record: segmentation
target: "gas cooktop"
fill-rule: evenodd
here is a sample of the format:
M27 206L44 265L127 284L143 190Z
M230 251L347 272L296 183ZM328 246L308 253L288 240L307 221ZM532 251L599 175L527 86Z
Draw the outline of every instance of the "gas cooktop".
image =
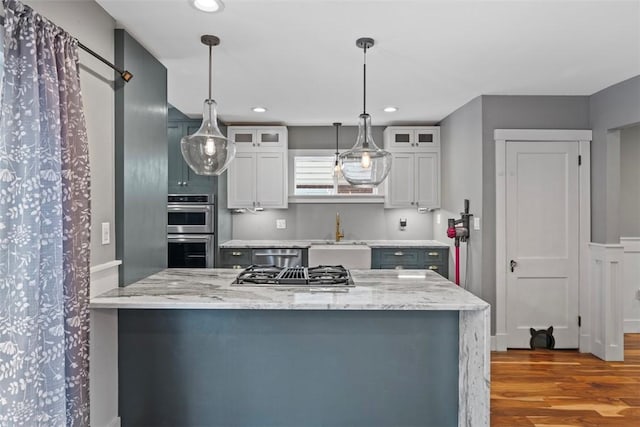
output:
M322 265L315 267L278 267L274 265L252 265L241 272L233 283L237 285L262 286L305 286L312 287L316 286L321 287L333 286L340 287L353 287L354 285L350 272L342 266L326 266Z

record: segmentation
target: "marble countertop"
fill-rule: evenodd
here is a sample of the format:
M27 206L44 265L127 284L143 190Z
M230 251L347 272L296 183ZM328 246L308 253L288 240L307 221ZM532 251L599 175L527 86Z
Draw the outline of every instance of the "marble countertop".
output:
M336 243L330 240L230 240L219 245L220 248L308 248L312 245L317 244L337 244L341 245L358 244L366 245L372 248L420 247L450 247L446 244L433 240L344 240L339 243Z
M230 285L240 271L232 269L167 269L126 287L113 289L90 299L90 308L97 309L212 309L307 310L443 310L466 311L485 310L489 304L461 288L434 272L422 270L350 270L356 287L337 289L328 288L274 287Z

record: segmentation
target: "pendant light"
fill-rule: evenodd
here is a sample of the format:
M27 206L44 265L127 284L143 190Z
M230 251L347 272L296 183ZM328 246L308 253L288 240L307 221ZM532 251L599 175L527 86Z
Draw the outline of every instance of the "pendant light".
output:
M338 178L342 176L341 169L339 163L339 129L342 124L343 123L338 122L334 122L333 125L336 129L336 141L335 162L333 172L333 174L332 174L334 178Z
M382 183L389 173L391 166L391 154L377 147L372 137L371 130L371 117L366 111L366 57L367 49L371 48L374 44L373 38L360 38L356 41L356 45L364 50L363 77L363 113L359 116L358 133L355 145L351 149L339 155L339 160L342 173L346 181L353 186L362 187L375 187Z
M219 37L204 34L201 38L201 42L209 47L209 87L208 98L204 101L203 116L202 124L196 133L181 138L181 151L185 161L196 174L203 175L220 175L225 171L235 155L236 147L234 141L228 140L222 133L218 127L217 120L216 102L212 98L212 48L220 43Z

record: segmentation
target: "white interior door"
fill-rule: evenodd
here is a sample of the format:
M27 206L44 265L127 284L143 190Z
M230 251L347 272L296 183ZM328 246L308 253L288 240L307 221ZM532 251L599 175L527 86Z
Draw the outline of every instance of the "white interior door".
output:
M508 348L529 348L530 328L539 329L554 328L555 348L577 348L579 341L579 199L578 176L578 142L572 141L551 142L531 141L527 142L507 142L506 147L506 237L507 241L505 265L507 269L506 291Z

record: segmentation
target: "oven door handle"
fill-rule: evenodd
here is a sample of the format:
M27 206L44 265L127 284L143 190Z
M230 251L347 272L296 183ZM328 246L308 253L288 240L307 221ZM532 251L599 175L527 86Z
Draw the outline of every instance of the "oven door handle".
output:
M274 257L272 256L279 257L299 257L300 255L301 254L293 253L255 253L254 256L261 257Z
M167 209L169 213L170 212L188 212L186 213L193 212L198 213L203 212L207 213L212 211L212 205L168 205Z
M200 235L194 234L192 235L168 235L168 240L174 242L182 243L186 242L199 243L209 243L212 239L213 235Z

